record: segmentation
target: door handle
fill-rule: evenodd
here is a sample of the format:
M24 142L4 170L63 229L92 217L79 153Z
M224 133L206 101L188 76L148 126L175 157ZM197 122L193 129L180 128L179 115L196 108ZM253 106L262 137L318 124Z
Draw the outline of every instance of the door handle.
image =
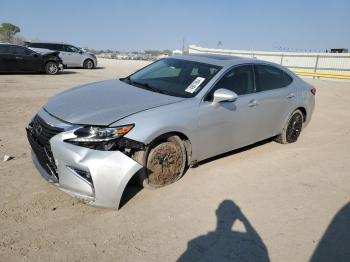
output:
M21 57L14 57L19 60L23 60L23 58Z
M296 95L293 93L289 93L287 96L288 99L294 98Z
M260 103L258 101L254 99L255 100L251 100L248 104L249 107L255 107L259 105Z

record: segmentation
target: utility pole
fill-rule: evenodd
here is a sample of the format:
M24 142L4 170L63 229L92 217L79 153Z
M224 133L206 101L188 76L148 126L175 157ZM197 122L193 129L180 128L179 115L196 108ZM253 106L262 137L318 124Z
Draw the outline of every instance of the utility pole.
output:
M186 50L186 41L184 36L182 39L182 53L185 54Z

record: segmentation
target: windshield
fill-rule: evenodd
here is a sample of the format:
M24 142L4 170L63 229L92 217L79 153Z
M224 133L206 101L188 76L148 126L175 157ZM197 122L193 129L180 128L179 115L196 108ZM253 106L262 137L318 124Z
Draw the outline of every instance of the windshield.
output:
M158 61L144 68L130 76L121 80L129 84L155 92L163 93L169 95L181 97L194 97L201 89L221 68L218 66L178 59L167 58Z

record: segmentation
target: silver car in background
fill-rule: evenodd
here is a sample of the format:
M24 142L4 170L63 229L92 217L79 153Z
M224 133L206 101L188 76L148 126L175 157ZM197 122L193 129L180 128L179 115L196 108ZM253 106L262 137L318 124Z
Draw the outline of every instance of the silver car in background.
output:
M65 91L51 98L40 110L27 127L27 135L32 148L34 162L44 177L49 181L57 184L64 191L93 205L117 209L125 187L131 178L135 177L140 184L150 187L160 187L177 181L184 173L187 166L192 166L202 160L272 137L279 143L293 143L297 140L302 130L310 121L314 107L316 90L286 68L272 63L251 59L206 54L202 55L180 56L159 60L125 78L88 84Z
M41 51L50 50L59 51L60 53L59 55L62 60L65 67L81 67L87 69L92 69L97 67L97 59L95 55L91 53L86 52L82 49L74 46L70 44L63 43L41 42L25 42L25 45L36 51L41 53Z

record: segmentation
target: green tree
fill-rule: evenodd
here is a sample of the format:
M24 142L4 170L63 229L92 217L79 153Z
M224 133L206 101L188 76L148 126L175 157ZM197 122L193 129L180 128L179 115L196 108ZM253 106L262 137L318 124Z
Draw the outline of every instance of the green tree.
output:
M13 40L14 35L20 32L20 28L19 27L14 25L10 23L2 23L1 27L0 28L0 34L2 39L7 42L12 42Z

